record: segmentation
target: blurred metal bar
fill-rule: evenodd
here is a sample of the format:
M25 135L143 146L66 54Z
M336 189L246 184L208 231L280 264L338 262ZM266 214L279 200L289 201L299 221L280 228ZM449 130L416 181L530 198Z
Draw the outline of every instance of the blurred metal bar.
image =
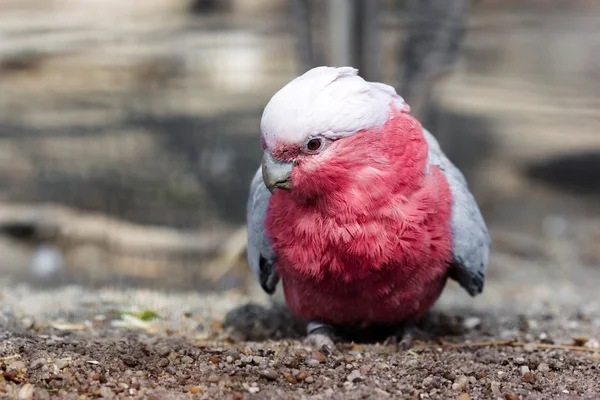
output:
M353 0L329 0L329 7L330 35L329 39L330 65L335 66L355 66L355 49L353 45L354 20L355 4Z
M357 33L361 36L355 38L360 45L360 58L358 67L363 78L370 81L378 81L380 68L380 18L381 0L359 0L359 5L357 15L357 24L360 28Z
M330 32L329 42L330 56L330 64L336 66L352 66L359 69L362 77L368 80L379 80L379 45L380 37L379 33L380 13L381 0L329 0L329 14Z
M291 10L292 28L294 33L297 51L301 68L303 73L315 66L314 54L313 50L311 30L311 20L310 16L311 12L310 4L310 0L291 0Z

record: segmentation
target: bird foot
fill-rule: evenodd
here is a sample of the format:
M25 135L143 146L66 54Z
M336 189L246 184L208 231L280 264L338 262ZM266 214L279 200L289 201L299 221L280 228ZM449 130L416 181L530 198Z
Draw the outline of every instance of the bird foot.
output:
M304 343L310 346L317 351L322 352L326 354L331 354L335 347L334 340L333 342L334 329L330 326L322 323L316 322L310 322L307 327L307 336Z
M384 345L390 345L394 344L397 345L399 351L405 351L409 349L413 346L415 340L426 340L431 338L430 334L420 329L414 324L411 323L399 329L397 333L389 337L384 341Z

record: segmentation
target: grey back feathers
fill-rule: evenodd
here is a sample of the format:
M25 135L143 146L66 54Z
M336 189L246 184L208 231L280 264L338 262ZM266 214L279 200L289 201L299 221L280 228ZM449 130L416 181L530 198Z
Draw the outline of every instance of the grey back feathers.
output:
M265 185L262 178L261 168L259 168L254 176L250 186L250 192L247 207L247 252L248 262L252 272L264 290L270 294L274 293L279 279L276 273L274 265L275 261L275 255L272 249L271 243L266 234L266 230L264 225L268 205L271 194Z
M446 156L441 149L436 139L427 131L423 129L424 135L428 143L429 151L428 155L429 165L438 166L448 181L453 198L451 224L453 239L453 257L450 276L458 282L470 295L474 296L482 292L488 263L491 244L491 240L485 223L475 199L469 190L466 180L461 172ZM263 183L260 167L252 180L247 207L248 241L247 249L248 261L253 274L266 292L270 294L274 293L279 279L275 270L275 255L272 249L271 243L266 234L264 224L268 205L271 194Z
M428 143L428 153L429 165L438 166L443 173L450 187L453 199L451 224L453 239L453 264L449 275L457 281L470 295L474 296L482 292L490 253L491 241L487 228L476 201L469 189L465 177L461 172L446 156L441 149L438 142L432 134L423 128L424 135Z

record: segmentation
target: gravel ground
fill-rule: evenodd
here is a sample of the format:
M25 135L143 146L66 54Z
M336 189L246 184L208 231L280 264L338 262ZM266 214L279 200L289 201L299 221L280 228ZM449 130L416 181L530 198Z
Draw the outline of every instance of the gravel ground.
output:
M597 398L600 393L600 305L593 284L598 281L598 270L578 268L550 275L543 265L496 254L485 294L476 300L468 298L455 284L450 283L435 309L422 323L422 328L434 335L433 339L417 343L408 352L398 352L394 347L381 345L382 336L358 336L342 339L332 356L314 352L302 344L302 327L282 306L231 291L211 294L170 293L128 289L91 290L76 286L43 289L25 285L6 285L1 289L2 313L0 317L0 398L38 399L137 398L162 399L196 398L263 399L352 399L415 398L502 399ZM499 342L485 347L481 342Z

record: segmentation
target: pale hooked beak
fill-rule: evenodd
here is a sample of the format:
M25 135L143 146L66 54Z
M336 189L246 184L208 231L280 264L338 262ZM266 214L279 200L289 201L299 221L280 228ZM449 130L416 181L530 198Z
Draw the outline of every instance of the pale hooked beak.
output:
M291 190L292 188L290 178L293 166L293 162L284 162L277 160L269 149L266 149L263 154L262 163L262 171L263 181L271 193L274 193L275 189Z

